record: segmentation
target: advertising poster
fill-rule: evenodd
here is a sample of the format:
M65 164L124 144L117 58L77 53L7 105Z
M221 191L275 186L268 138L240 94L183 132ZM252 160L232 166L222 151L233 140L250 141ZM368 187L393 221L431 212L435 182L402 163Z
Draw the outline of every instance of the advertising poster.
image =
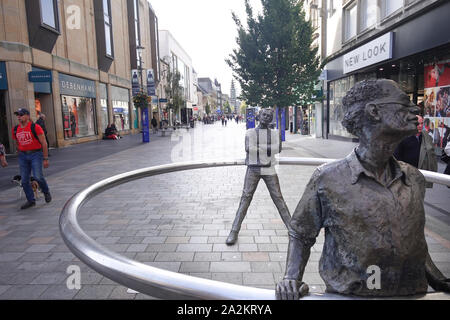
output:
M155 96L156 94L155 82L154 78L153 69L147 69L147 94L150 96Z
M446 62L436 63L425 66L424 71L424 101L423 99L424 115L427 117L450 117L450 107L449 103L450 85L450 64L447 60Z

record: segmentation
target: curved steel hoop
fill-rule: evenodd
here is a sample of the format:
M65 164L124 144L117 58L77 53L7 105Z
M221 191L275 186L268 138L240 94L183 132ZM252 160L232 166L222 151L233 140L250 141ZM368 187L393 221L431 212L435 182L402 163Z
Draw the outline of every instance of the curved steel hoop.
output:
M244 165L244 159L218 162L214 161L197 161L156 166L132 171L117 175L98 182L75 194L65 205L62 211L59 222L61 235L69 249L83 262L93 269L110 279L120 284L137 291L155 297L165 299L184 299L265 300L275 300L274 290L263 289L243 286L194 277L153 267L130 259L114 252L99 244L87 235L81 228L78 222L77 213L84 203L98 194L116 186L138 179L177 171L216 167ZM315 166L334 161L334 159L306 158L279 158L279 164L284 165L308 165ZM450 186L450 177L432 172L422 171L428 181L443 184ZM311 294L303 299L351 299L344 296L327 294ZM419 297L413 297L419 299L450 299L450 295L435 293Z

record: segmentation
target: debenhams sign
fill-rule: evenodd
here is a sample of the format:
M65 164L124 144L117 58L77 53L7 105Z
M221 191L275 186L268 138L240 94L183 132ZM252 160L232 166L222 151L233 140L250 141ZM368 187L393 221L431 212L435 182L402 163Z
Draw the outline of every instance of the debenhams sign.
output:
M390 32L356 49L344 55L344 64L343 66L344 74L363 68L382 61L387 60L392 58L393 46L393 34L394 33Z

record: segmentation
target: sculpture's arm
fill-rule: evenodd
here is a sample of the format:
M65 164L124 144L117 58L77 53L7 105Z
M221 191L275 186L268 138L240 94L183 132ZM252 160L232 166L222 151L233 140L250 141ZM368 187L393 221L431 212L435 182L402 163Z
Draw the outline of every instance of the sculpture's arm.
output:
M308 285L302 281L303 274L310 255L310 251L311 245L300 239L290 235L290 239L289 244L287 258L286 271L282 281L279 282L276 287L276 298L286 300L297 300L308 293L309 289Z
M298 299L308 293L308 285L302 282L303 274L310 255L310 250L323 225L323 216L318 189L320 173L319 167L313 174L298 205L291 219L289 230L289 244L287 256L286 269L284 278L276 285L276 299Z
M437 267L431 259L431 258L428 252L425 266L426 268L426 276L429 284L433 289L437 291L450 292L450 279L445 277Z

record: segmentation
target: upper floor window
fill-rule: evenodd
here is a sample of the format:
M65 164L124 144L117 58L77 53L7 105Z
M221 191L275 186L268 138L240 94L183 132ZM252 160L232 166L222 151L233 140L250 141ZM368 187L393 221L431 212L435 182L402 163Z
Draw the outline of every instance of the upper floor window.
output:
M58 9L57 0L40 0L41 21L44 25L49 27L55 30L59 30L58 19Z
M374 25L377 21L377 17L378 7L377 0L361 0L360 5L361 3L360 12L361 30L364 30Z
M136 43L136 47L141 47L140 27L139 20L139 0L133 0L134 12L134 23L135 29ZM142 67L142 61L143 60L139 59L139 52L137 51L138 62L138 66L141 67Z
M111 57L113 56L113 47L112 26L111 11L110 4L110 0L103 0L103 13L104 17L105 37L105 42L106 54Z
M357 32L357 8L356 1L355 3L345 9L344 16L344 22L345 20L344 29L344 40L348 40L353 37L356 36Z
M404 1L405 0L383 0L382 7L382 18L384 18L390 15L396 11L403 7Z

